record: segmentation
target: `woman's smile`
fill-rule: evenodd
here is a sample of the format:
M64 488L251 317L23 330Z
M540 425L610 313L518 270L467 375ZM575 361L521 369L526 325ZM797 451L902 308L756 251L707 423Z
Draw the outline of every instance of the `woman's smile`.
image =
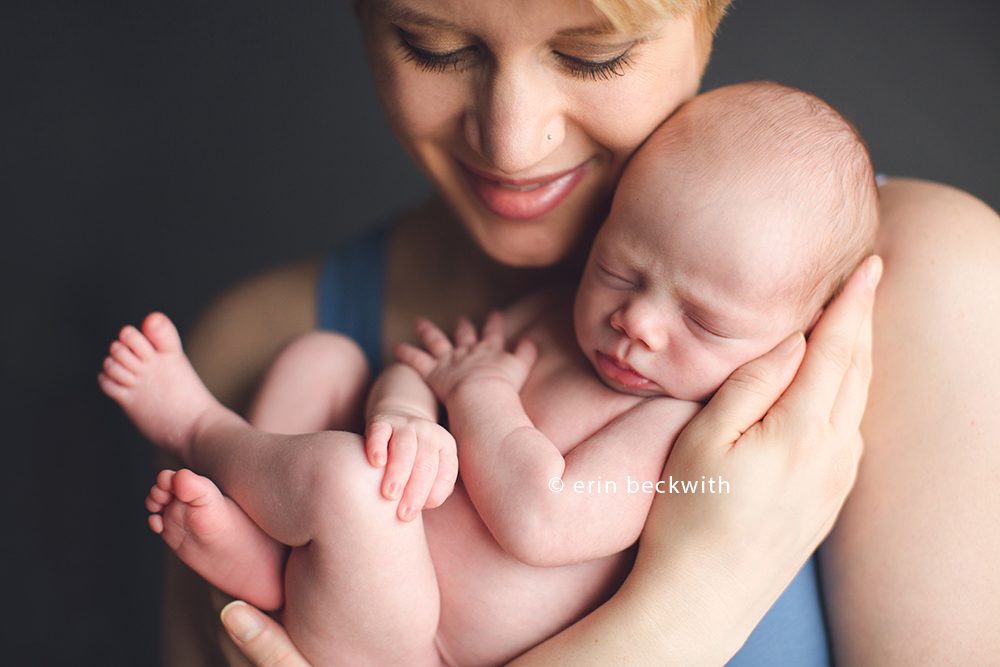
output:
M529 220L542 216L555 208L572 193L587 171L591 160L587 160L572 169L535 178L521 179L513 179L498 177L462 164L472 190L481 204L492 213L500 217L515 220Z

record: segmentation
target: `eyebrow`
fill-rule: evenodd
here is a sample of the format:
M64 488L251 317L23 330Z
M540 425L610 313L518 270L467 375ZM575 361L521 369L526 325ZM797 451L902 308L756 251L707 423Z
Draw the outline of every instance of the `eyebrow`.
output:
M462 27L448 20L431 15L412 8L401 5L394 0L378 0L377 4L381 5L382 11L390 16L391 19L459 32L465 32Z
M395 0L377 0L383 11L392 19L409 23L458 32L467 32L462 26L447 20L400 4ZM593 25L568 28L558 31L555 36L562 37L601 36L613 35L618 33L610 23L602 22Z

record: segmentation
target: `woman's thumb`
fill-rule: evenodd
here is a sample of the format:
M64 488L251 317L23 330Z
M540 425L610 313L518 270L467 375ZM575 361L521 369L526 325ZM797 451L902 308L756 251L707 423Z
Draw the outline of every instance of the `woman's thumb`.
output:
M731 445L737 440L752 426L763 418L792 381L804 354L804 338L802 332L795 332L767 353L745 364L733 372L704 408L692 421L686 429L699 445Z

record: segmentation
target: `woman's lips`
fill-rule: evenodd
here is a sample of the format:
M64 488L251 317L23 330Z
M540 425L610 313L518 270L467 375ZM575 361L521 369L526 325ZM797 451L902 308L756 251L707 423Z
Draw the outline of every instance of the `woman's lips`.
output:
M616 361L613 357L597 351L595 355L598 367L601 373L612 381L630 389L639 389L652 387L653 383L626 364Z
M528 220L544 215L560 204L574 189L586 171L589 161L585 161L578 166L570 170L533 179L501 179L462 164L473 191L484 206L493 213L501 217L514 220Z

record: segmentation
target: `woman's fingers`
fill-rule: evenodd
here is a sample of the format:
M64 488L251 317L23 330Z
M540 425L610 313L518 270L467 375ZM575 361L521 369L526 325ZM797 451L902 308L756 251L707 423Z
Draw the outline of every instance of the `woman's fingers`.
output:
M283 627L265 614L242 601L233 601L221 610L221 621L235 644L255 667L311 667L294 645Z
M700 447L711 443L732 445L753 425L760 421L791 382L802 358L804 345L802 332L796 332L777 345L774 349L734 371L709 402L694 418L684 430L684 434Z
M428 320L422 318L418 318L416 324L416 332L422 343L428 352L436 358L440 358L452 352L453 347L451 342L441 329Z
M874 292L881 275L882 262L878 256L871 256L852 273L841 292L825 310L811 335L805 356L795 381L780 401L787 413L798 419L813 417L828 421L832 418L833 407L854 358L861 328L872 308Z
M858 430L865 411L872 372L872 314L870 310L861 325L850 367L847 371L831 412L830 422L838 432L847 434Z

